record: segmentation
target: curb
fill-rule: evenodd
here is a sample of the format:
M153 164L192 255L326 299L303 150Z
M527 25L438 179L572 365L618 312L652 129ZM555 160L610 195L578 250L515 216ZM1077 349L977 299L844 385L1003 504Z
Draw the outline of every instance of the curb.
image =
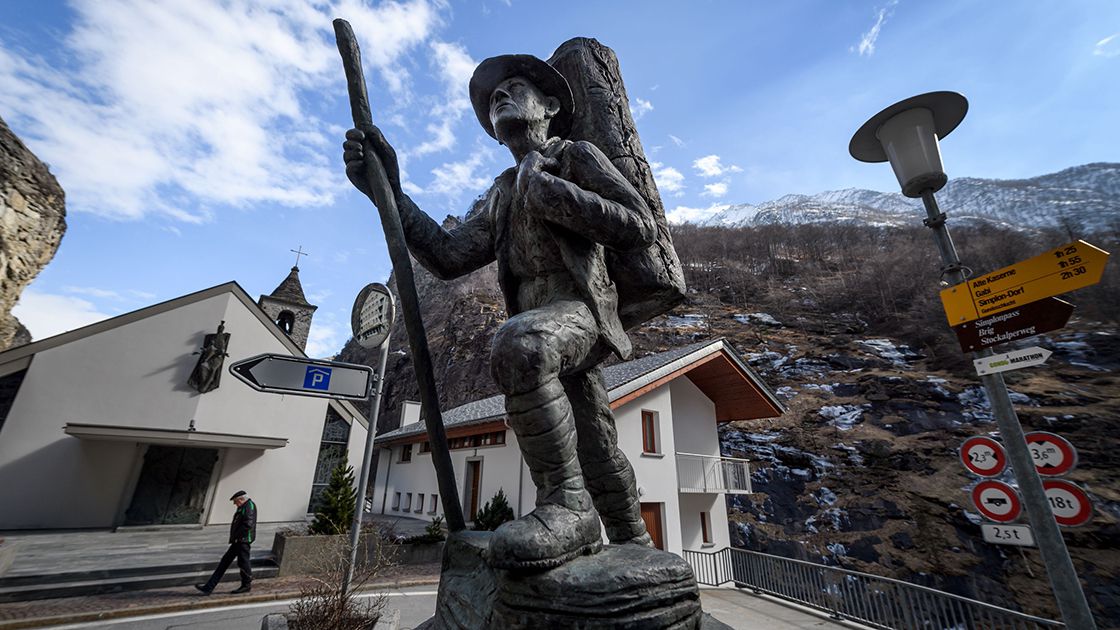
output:
M8 621L0 621L0 630L13 630L31 628L38 628L54 625L79 623L141 616L151 614L220 608L232 605L249 604L296 598L300 594L297 590L240 597L215 599L199 595L200 600L155 606L141 606L102 611L28 618ZM435 584L439 584L439 577L408 579L366 585L360 592L367 592L384 588L400 588Z

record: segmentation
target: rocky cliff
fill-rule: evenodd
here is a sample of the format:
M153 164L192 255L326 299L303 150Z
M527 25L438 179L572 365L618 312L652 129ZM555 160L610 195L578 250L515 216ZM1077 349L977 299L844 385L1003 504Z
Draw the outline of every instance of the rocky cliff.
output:
M64 192L46 165L30 152L20 139L13 134L4 121L0 118L0 349L30 342L30 333L10 314L22 291L38 274L54 256L66 228L65 215Z

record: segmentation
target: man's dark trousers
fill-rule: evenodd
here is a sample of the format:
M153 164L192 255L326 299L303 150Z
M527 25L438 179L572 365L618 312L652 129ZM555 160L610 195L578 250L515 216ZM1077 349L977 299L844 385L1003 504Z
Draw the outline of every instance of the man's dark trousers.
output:
M214 573L205 585L205 589L211 591L215 588L236 557L240 574L241 586L249 586L252 581L252 577L250 561L250 543L232 543L221 559Z

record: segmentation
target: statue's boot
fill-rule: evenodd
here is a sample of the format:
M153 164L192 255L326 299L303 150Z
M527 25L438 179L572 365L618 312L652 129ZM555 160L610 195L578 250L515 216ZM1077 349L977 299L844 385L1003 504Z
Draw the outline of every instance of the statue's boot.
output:
M585 486L576 450L576 433L571 408L559 382L554 380L528 393L507 396L506 404L508 416L537 489L536 510L514 521L504 524L495 531L490 543L489 558L493 568L542 570L556 567L580 555L594 553L601 549L602 543L599 519Z
M578 436L578 454L586 485L611 543L654 546L642 520L634 473L630 462L617 446L617 432L599 367L583 372L577 372L561 379L573 410Z

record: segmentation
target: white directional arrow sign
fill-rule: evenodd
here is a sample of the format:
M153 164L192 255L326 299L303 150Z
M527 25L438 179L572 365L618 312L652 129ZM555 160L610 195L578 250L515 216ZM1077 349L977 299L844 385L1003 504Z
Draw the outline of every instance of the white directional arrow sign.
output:
M233 363L229 369L233 375L258 391L265 392L340 399L364 400L368 398L374 381L373 370L368 366L326 361L276 354L262 354Z
M977 373L981 376L1024 368L1043 364L1053 353L1040 347L1032 347L973 360Z

